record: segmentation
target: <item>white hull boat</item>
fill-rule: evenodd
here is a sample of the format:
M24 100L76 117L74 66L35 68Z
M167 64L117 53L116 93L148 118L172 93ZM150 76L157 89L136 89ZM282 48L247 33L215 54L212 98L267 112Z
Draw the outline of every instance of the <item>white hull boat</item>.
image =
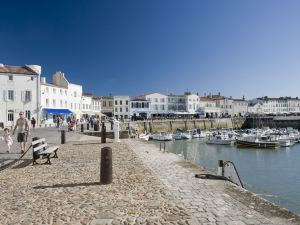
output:
M231 145L232 141L232 140L221 135L215 135L217 136L213 136L209 138L206 142L208 144L226 145Z
M172 134L165 132L160 132L156 133L152 135L151 136L153 140L164 141L171 141L172 139Z

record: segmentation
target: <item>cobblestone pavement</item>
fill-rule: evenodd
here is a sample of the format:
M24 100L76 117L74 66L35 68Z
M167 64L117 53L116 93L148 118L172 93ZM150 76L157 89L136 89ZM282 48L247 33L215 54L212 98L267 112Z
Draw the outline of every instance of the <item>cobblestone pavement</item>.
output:
M0 172L0 182L1 186L0 193L0 224L68 224L72 225L81 224L119 224L130 225L145 224L149 225L162 224L189 224L190 215L179 201L173 197L168 189L141 161L124 143L117 144L111 143L101 144L95 138L89 141L69 142L61 147L58 153L59 159L52 159L52 165L22 166L18 165ZM99 185L100 161L100 148L109 145L113 150L113 183L109 185ZM82 137L78 134L78 140Z
M279 224L283 225L290 224L300 224L299 216L278 207L258 197L251 193L228 182L217 180L198 179L194 177L195 173L203 173L200 168L187 161L182 160L179 156L172 154L160 152L158 148L152 144L147 144L140 141L126 140L128 144L141 159L145 165L149 167L169 189L174 197L176 197L184 206L187 211L191 216L191 220L194 224L219 225L272 224Z
M32 129L30 134L28 137L28 141L26 146L26 150L30 145L30 143L33 137L39 137L43 138L45 137L47 142L49 145L54 144L60 143L61 138L61 134L60 129L54 128L40 128ZM20 146L18 142L17 141L17 135L16 133L13 137L12 135L13 141L13 145L9 154L6 151L7 149L4 142L0 140L0 166L20 157L21 156L20 151ZM66 140L69 141L73 141L78 139L79 138L83 138L87 139L89 137L80 135L78 133L74 132L66 132ZM22 158L27 159L33 158L32 157L32 152L30 149L24 157ZM0 137L2 137L4 133L3 131L0 131ZM66 130L66 126L65 128L61 128Z

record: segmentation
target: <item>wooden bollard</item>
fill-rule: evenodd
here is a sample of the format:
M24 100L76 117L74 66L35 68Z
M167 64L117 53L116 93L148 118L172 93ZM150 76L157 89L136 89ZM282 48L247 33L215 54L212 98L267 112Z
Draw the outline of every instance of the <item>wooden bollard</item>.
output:
M102 124L101 135L101 143L106 143L106 126L104 125L104 121Z
M101 149L101 157L100 174L100 184L110 184L112 181L112 149L109 147L105 147Z

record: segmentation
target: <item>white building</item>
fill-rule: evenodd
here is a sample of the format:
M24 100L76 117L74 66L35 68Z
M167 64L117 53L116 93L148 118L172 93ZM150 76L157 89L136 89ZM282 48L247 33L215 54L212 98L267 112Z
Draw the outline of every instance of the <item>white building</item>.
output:
M18 115L20 111L24 112L27 119L35 118L39 125L40 98L40 81L41 67L37 65L13 66L9 66L1 64L0 65L0 127L7 127L14 126L16 121L19 117Z
M131 99L130 115L133 120L134 120L138 117L142 118L147 119L151 117L150 108L150 101L145 99L146 98L141 97L138 97Z
M262 103L263 113L266 114L281 114L296 113L300 113L300 99L299 101L298 97L294 98L290 97L286 97L272 98L266 96L264 97L256 99Z
M254 102L250 102L248 106L248 113L251 114L259 115L264 114L263 109L263 103L259 101L252 101Z
M82 116L86 118L91 117L89 116L95 115L95 114L92 107L92 94L86 93L85 92L82 96L81 103Z
M80 119L82 113L81 108L82 86L80 85L70 83L65 77L63 72L56 72L53 76L53 83L47 83L45 77L41 78L41 105L43 110L42 117L42 123L47 124L54 123L57 116L63 117L65 118L70 115L75 115L76 119Z
M150 111L151 115L163 115L168 113L168 96L163 94L157 93L150 93L152 94L148 94L144 95L145 99L149 101L150 101Z
M220 108L218 107L217 106L216 100L212 98L208 97L200 97L200 112L202 112L205 117L218 117L220 114Z
M168 95L168 112L171 113L182 113L187 112L186 103L186 97L185 95L169 94Z
M130 100L129 96L115 96L113 97L114 105L114 114L115 118L120 119L129 119L130 117Z
M186 109L189 114L197 114L195 113L200 112L200 99L198 95L190 93L191 92L186 92L184 93L185 97L186 101L185 100L186 104Z
M248 101L246 101L244 97L241 99L233 99L233 116L245 116L248 112Z
M101 116L101 97L96 97L94 96L90 93L84 93L82 96L81 108L82 110L82 116L86 118L88 117L95 116Z
M101 97L93 96L92 99L92 111L94 115L98 115L101 116L101 109L102 111L101 102Z

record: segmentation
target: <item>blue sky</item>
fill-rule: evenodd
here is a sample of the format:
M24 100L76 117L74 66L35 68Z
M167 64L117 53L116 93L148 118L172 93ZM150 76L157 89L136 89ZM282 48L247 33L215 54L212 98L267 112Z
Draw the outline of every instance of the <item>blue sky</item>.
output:
M75 1L67 0L55 1L10 0L1 2L0 27L0 39L1 43L0 62L7 65L38 64L42 66L42 73L49 81L53 72L63 70L70 82L82 84L85 92L92 92L96 95L128 95L133 96L149 92L181 93L187 90L202 94L212 92L230 96L251 98L261 96L299 96L300 76L300 1L268 0L237 1L197 0L131 0Z

